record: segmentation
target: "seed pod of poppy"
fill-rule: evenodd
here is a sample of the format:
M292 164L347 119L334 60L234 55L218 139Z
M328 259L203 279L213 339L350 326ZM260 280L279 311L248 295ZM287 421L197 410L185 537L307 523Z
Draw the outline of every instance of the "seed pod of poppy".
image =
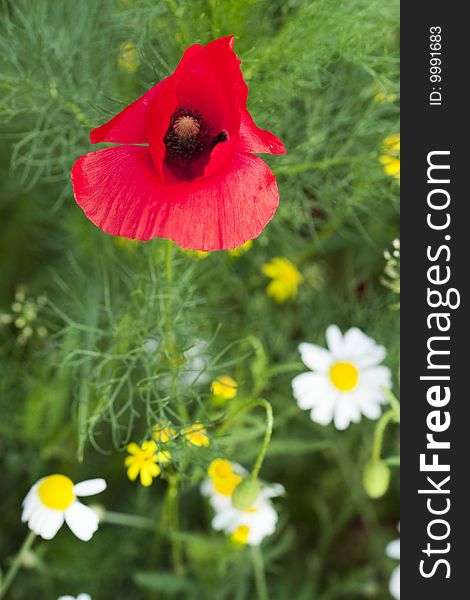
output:
M255 502L261 491L261 486L258 480L254 480L247 478L242 481L235 489L232 496L232 504L236 509L245 510L249 509Z
M363 485L369 497L375 499L379 498L385 494L389 486L390 478L390 470L384 461L378 460L380 461L370 461L365 467L363 475Z

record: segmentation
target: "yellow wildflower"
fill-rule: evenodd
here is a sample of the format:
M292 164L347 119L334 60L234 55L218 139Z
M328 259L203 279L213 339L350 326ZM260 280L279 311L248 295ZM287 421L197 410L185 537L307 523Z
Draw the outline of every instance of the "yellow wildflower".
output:
M137 51L134 42L128 41L121 44L119 50L119 54L117 60L117 64L120 69L133 73L137 71L139 66L139 60Z
M199 260L207 258L209 256L210 252L206 251L192 250L190 249L180 248L181 252L194 259Z
M246 252L253 246L253 242L252 240L248 240L243 244L233 249L228 251L229 255L233 256L234 257L238 257L245 253Z
M141 446L135 443L131 443L127 446L127 450L130 455L125 460L125 465L127 468L127 475L130 481L135 481L140 474L140 483L146 487L150 486L155 478L161 473L159 463L159 455L164 453L157 453L157 444L153 441L144 441Z
M201 423L197 422L188 427L184 429L182 433L190 444L199 447L206 447L210 445L210 441L205 428Z
M383 154L378 158L383 166L384 172L389 176L400 179L400 134L393 134L386 137L383 142L382 149Z
M140 244L141 243L140 241L136 239L132 239L124 237L115 237L114 240L115 243L118 248L132 251L136 249Z
M238 384L233 378L227 375L223 375L214 380L211 384L211 390L214 398L222 402L232 399L237 395Z
M208 474L216 491L220 494L226 496L231 496L242 478L233 471L232 464L228 460L219 458L212 461L208 469Z
M166 444L177 436L177 433L174 428L172 428L170 424L166 422L157 424L153 427L153 437L157 443Z
M395 93L388 91L384 88L375 83L371 87L373 95L373 100L378 103L393 103L397 99L397 95Z
M282 303L289 299L297 297L298 287L303 279L301 274L292 262L285 258L276 257L262 266L262 273L272 279L267 288L267 294L277 302Z
M161 465L169 462L171 458L171 453L167 450L161 450L163 451L158 451L156 454L158 464Z

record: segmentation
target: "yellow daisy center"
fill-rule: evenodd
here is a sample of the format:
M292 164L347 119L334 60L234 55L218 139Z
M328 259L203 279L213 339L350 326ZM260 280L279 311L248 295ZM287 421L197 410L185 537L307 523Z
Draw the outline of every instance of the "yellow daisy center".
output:
M237 486L241 482L241 477L233 472L232 466L230 462L224 459L216 459L209 465L208 473L216 491L220 494L226 496L231 496Z
M232 533L231 536L231 540L236 543L242 544L246 545L248 542L249 528L247 525L241 525L235 529Z
M48 508L56 510L65 510L71 505L75 498L73 491L74 484L68 477L59 474L55 474L44 479L38 487L38 495L42 503Z
M329 372L330 379L336 388L342 391L349 391L355 388L357 384L359 376L358 370L355 365L349 362L337 362L332 365Z

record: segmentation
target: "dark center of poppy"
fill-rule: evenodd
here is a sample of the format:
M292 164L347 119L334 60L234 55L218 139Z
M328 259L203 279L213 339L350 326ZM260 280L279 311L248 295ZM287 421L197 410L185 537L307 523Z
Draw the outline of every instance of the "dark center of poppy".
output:
M169 170L178 178L184 180L190 180L203 175L205 167L209 161L212 149L218 144L228 140L229 136L227 131L223 130L214 135L214 129L198 110L193 110L186 107L179 107L170 118L170 124L163 138L166 149L164 161Z

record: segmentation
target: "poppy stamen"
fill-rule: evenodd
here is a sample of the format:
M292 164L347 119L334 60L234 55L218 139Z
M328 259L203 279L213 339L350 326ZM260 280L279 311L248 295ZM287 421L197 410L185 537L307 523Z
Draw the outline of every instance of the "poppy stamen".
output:
M221 143L226 142L229 138L229 133L224 129L214 137L211 146L213 148L219 143Z
M173 130L176 135L182 144L186 145L199 134L200 129L200 125L197 119L189 115L185 115L177 118L173 125Z

